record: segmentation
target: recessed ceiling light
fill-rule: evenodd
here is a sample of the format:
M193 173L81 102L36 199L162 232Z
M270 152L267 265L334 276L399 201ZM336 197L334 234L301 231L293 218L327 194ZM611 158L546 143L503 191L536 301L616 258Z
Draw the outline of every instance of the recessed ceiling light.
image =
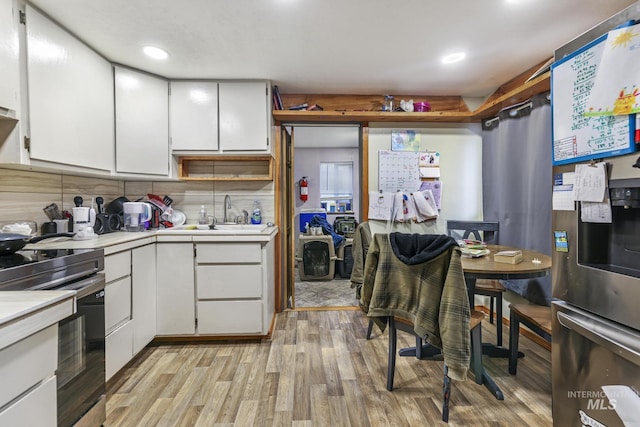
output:
M168 58L169 54L168 52L163 49L157 47L151 46L145 46L143 49L144 53L148 56L154 59L163 60Z
M464 52L457 52L459 53L455 53L447 55L442 58L442 63L447 64L458 62L464 59L466 55Z

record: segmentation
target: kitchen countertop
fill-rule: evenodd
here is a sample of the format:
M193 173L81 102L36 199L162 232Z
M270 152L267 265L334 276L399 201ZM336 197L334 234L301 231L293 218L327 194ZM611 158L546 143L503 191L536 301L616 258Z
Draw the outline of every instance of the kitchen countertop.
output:
M75 312L75 299L76 291L70 290L39 290L37 291L6 291L0 292L0 349L8 346L71 315Z
M267 242L273 239L278 230L276 226L268 227L260 231L238 228L239 229L211 230L205 230L191 229L187 226L174 229L164 229L152 231L136 232L126 232L122 231L100 235L95 239L81 240L74 240L68 237L57 237L44 240L37 243L26 245L24 249L29 250L68 249L86 249L103 248L106 255L143 245L156 242L212 242L239 241L248 242L263 241Z
M259 230L255 227L231 227L223 230L195 229L193 225L179 228L140 232L117 232L100 235L96 239L77 240L67 237L57 237L26 245L24 250L71 249L92 249L103 248L106 255L156 242L267 242L274 238L278 230L277 226L269 227ZM67 317L75 312L75 291L58 291L41 290L37 291L0 291L0 350Z

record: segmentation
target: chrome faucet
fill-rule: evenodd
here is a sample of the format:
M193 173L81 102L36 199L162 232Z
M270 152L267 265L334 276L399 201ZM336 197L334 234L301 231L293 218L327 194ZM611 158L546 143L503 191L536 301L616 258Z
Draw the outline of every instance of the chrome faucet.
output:
M230 196L227 194L224 199L224 213L223 222L226 223L228 222L228 210L231 209L231 203Z

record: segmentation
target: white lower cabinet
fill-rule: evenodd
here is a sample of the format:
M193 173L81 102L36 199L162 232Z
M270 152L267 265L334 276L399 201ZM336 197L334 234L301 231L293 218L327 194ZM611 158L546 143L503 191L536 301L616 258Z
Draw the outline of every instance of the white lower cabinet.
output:
M133 353L136 354L152 341L156 334L156 245L148 245L132 250L132 315L134 324L133 333Z
M106 278L105 295L105 320L106 338L105 343L106 361L106 379L108 380L121 369L156 336L156 263L155 244L148 244L143 246L118 252L105 257L105 274Z
M0 426L55 426L57 422L56 380L55 373L57 366L58 342L58 324L56 323L9 346L0 350L0 377L2 381L0 388Z
M198 333L207 335L211 334L216 335L235 334L259 334L263 333L263 304L261 300L198 300Z
M0 411L0 426L23 427L31 427L35 426L42 427L55 427L57 423L56 381L56 376L52 376L41 384L30 391L12 404Z
M273 283L270 283L268 271L271 266L268 262L271 245L260 242L196 243L196 250L197 330L199 335L210 335L266 334L269 326L268 319L273 312L267 296L271 294Z
M127 322L116 329L107 335L105 341L105 377L107 381L130 361L133 356L133 337L132 322Z
M157 336L267 335L274 312L273 241L215 242L201 241L191 242L168 241L157 243Z
M105 348L105 358L106 380L108 380L125 365L133 357L133 340L131 318L131 250L126 250L105 257L105 327L106 331Z
M195 299L194 276L194 256L192 243L158 243L156 247L157 263L157 335L195 335Z

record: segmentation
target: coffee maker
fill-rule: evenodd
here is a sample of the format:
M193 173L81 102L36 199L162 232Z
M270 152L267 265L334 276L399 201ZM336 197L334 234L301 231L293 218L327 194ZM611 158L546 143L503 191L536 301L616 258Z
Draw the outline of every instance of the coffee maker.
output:
M84 240L96 238L98 237L94 230L96 214L95 210L91 208L82 206L83 202L83 198L77 195L74 199L75 208L72 208L73 224L74 240Z

